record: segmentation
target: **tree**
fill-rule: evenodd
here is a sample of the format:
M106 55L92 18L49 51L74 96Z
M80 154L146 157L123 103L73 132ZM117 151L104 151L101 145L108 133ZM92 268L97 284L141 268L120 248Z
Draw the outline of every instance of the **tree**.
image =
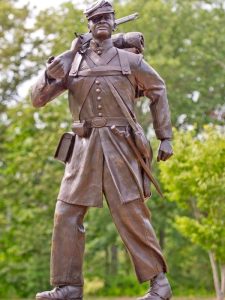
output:
M65 101L61 98L52 105L51 104L43 110L38 112L33 108L28 100L18 104L14 107L8 108L7 112L9 121L6 127L5 134L5 138L1 160L3 161L0 174L1 197L0 202L0 222L1 226L0 235L1 254L0 259L0 275L2 279L0 285L0 295L3 297L19 296L24 297L33 294L36 290L49 287L47 281L49 270L49 262L51 235L54 207L60 180L62 173L62 165L53 161L53 156L59 137L68 125L68 109Z
M224 129L220 127L206 126L200 134L196 135L196 131L182 132L175 131L174 144L175 157L166 164L160 166L161 173L160 177L168 192L167 195L170 200L175 202L184 209L185 215L175 217L177 229L186 237L194 243L198 244L208 252L212 269L215 288L218 300L224 299L225 287L225 228L224 224L225 216L225 204L224 200L225 190L225 166L224 162L225 148ZM221 273L219 277L219 269Z
M123 31L139 31L143 33L145 38L146 46L144 55L146 60L155 68L165 80L167 85L172 116L172 120L175 127L196 123L200 129L205 123L212 122L224 122L224 117L216 118L214 111L221 110L224 104L224 86L225 68L223 60L225 54L223 44L223 39L225 27L223 26L224 12L224 6L221 0L209 1L200 1L196 0L188 1L180 1L174 0L164 1L160 0L152 1L146 1L142 0L136 1L126 1L124 6L117 10L120 16L136 11L140 14L139 19L132 23L128 23L120 27ZM143 108L146 109L146 103L143 101Z
M29 37L30 31L26 26L30 13L28 7L24 6L20 8L17 8L12 0L6 1L0 0L0 20L1 28L0 39L1 43L0 56L1 56L0 69L1 84L0 93L0 102L1 108L0 113L2 110L2 105L10 101L15 100L17 93L19 86L23 80L27 80L30 76L32 71L30 70L31 62L28 62L28 53L33 50L29 46Z

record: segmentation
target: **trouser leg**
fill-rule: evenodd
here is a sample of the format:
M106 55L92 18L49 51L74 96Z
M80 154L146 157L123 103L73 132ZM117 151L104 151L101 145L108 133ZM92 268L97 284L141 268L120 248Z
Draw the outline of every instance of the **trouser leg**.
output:
M104 170L104 175L103 179L104 185L104 191L111 214L118 231L130 255L136 272L137 277L140 282L148 281L161 272L166 272L167 268L158 242L153 228L150 222L150 214L148 208L142 200L135 200L128 203L122 204L119 200L117 191L114 187L113 181L109 171L105 163Z
M83 219L85 214L87 210L87 207L83 206L69 204L61 201L57 201L56 205L54 221L54 227L52 240L51 261L51 277L50 281L53 286L68 285L74 285L83 286L83 277L82 272L83 258L85 243L85 231L83 225Z

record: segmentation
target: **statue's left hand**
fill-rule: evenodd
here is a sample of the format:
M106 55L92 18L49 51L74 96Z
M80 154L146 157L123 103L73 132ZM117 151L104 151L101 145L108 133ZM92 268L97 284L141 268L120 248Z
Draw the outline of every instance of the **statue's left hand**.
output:
M172 146L170 140L166 139L164 140L162 140L159 147L158 152L157 161L159 162L160 160L165 161L170 158L173 154L173 151Z

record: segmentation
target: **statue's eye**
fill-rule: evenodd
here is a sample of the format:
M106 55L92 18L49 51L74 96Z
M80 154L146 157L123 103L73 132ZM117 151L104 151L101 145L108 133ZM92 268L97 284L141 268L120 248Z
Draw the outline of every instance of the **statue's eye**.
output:
M92 19L93 23L97 23L101 20L101 16L97 16L99 17L96 17Z

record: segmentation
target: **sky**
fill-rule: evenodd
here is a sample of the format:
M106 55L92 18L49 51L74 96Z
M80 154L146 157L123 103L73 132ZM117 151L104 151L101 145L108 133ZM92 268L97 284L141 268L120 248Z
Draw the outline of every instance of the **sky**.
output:
M39 9L41 10L46 8L48 7L55 6L53 7L59 6L62 2L66 2L66 0L29 0L20 0L18 1L21 5L29 3L30 6L35 6ZM85 1L79 0L69 0L72 2L78 6L76 7L83 8L85 7L84 2Z

